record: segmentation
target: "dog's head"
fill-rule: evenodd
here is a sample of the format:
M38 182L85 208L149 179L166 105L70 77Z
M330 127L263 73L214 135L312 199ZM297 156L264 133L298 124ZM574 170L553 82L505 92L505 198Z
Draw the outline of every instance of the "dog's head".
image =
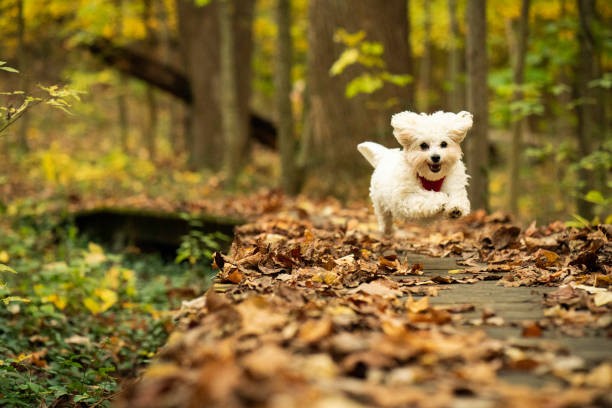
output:
M405 111L392 116L391 121L394 136L403 147L405 158L421 177L434 181L445 177L456 162L461 159L462 155L460 144L473 124L472 114L464 111L458 113L438 112L428 115Z

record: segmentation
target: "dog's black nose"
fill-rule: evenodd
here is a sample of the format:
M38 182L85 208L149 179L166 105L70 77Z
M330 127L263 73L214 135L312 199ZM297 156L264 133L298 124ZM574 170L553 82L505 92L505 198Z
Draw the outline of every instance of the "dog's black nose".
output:
M440 160L440 156L436 154L437 155L433 155L432 154L431 159L433 163L438 163Z

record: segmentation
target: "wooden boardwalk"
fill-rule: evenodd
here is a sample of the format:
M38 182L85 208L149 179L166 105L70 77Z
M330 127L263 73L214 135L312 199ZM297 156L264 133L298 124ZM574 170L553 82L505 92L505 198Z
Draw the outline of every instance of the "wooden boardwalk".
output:
M509 340L518 347L539 347L566 350L568 355L577 356L585 361L587 367L593 367L605 361L612 361L612 339L605 330L585 330L580 337L567 334L556 328L549 328L542 330L541 335L533 337L524 337L523 328L527 325L540 321L545 318L544 311L546 307L543 303L544 294L552 292L558 287L503 287L493 280L483 280L471 284L459 283L443 284L437 296L430 297L430 304L443 308L449 308L461 305L472 305L473 309L462 314L465 328L483 329L489 336L503 340ZM451 258L434 258L418 254L406 254L410 263L422 263L424 270L424 276L434 277L439 276L447 276L449 271L462 268ZM500 376L508 381L538 387L549 381L560 382L552 376L537 376L528 372L522 373L512 372ZM488 324L481 323L485 314L493 314L494 319ZM469 277L469 274L459 274L452 277Z

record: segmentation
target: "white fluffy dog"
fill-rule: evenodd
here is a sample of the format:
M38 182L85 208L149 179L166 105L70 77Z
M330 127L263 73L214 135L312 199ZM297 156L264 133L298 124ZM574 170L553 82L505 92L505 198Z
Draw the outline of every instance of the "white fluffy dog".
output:
M462 154L460 144L473 124L472 114L464 111L458 113L438 112L429 115L405 111L392 116L391 121L394 136L404 149L389 149L377 143L365 142L358 145L358 151L375 167L371 180L370 195L381 232L387 236L393 232L393 219L414 219L435 217L443 214L450 218L456 218L469 213L470 207L466 189L468 182L465 166L461 160Z

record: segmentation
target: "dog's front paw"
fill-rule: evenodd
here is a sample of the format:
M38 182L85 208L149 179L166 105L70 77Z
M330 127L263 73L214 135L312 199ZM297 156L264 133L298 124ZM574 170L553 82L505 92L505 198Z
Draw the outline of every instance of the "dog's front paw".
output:
M455 203L451 203L446 206L445 214L448 218L455 219L463 216L468 214L469 212L469 206L457 204Z
M459 208L454 208L447 212L448 217L452 219L455 219L460 217L464 214L463 213Z

